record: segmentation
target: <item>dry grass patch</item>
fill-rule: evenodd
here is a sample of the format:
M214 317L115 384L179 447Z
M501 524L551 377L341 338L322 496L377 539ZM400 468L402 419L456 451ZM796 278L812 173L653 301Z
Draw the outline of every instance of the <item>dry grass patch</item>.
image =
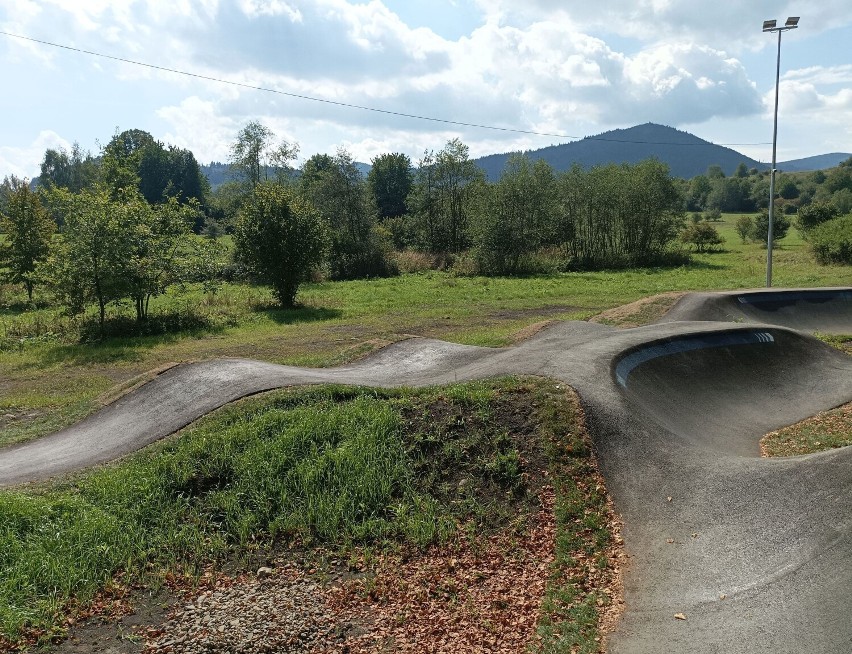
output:
M599 323L624 328L632 328L649 324L663 317L685 293L681 292L666 292L649 297L621 306L610 309L590 318L590 322Z
M852 445L852 402L822 413L790 426L772 432L763 437L760 442L761 455L765 457L779 457L809 454L835 448ZM831 335L817 334L818 338L839 350L852 356L852 339L847 335Z
M760 442L761 452L764 457L776 457L802 455L852 445L852 402L837 408L817 415L791 426L767 434Z

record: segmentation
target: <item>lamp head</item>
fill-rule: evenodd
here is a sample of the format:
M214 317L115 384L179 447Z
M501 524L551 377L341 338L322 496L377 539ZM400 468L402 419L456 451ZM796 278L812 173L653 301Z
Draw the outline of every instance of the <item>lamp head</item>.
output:
M800 18L798 17L788 17L785 23L785 27L792 29L797 27Z
M769 31L775 28L777 23L777 21L773 19L774 20L765 20L763 23L763 31Z

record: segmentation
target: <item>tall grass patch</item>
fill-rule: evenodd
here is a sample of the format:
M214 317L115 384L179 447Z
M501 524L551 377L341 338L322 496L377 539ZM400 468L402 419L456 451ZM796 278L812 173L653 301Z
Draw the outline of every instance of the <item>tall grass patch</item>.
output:
M54 629L68 600L86 603L117 571L137 579L153 571L197 571L206 564L275 543L336 546L398 544L419 548L444 541L463 523L475 533L503 528L538 502L533 483L543 483L548 465L544 446L535 437L536 383L506 380L459 385L443 389L378 391L330 386L282 391L242 401L119 463L50 485L0 493L0 629L13 639L28 629Z

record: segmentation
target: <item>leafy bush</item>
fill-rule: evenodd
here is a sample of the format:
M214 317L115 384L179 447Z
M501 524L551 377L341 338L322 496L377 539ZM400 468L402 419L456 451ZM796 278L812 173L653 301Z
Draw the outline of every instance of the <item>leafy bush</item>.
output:
M528 258L548 241L556 201L554 172L550 165L541 160L533 162L525 155L513 155L509 160L498 182L490 187L481 187L481 193L475 212L472 232L475 256L480 270L485 274L523 274L529 263Z
M833 193L831 197L831 201L838 209L840 214L844 214L852 212L852 189L847 187L838 190Z
M706 211L704 215L704 218L706 221L717 222L721 221L722 217L722 213L719 208L714 207Z
M406 214L385 219L382 223L383 227L389 232L395 249L400 250L407 249L414 245L416 238L412 217Z
M427 253L408 249L394 252L394 258L397 267L401 273L415 273L428 271L435 269L435 261L433 256Z
M364 238L355 239L348 231L333 232L328 267L329 278L333 280L346 280L394 276L400 273L392 254L391 234L382 227L372 226Z
M743 244L747 243L751 236L754 230L754 221L751 216L743 215L738 218L735 225L736 230L741 239Z
M768 233L769 217L768 210L764 209L754 219L751 237L754 241L766 243L768 239ZM773 247L776 242L785 238L791 225L790 220L781 212L775 211L773 218Z
M327 225L315 208L279 184L265 183L257 186L240 213L234 234L237 261L245 265L250 272L273 287L278 300L283 307L292 307L300 284L308 278L312 270L321 264L325 257L327 246Z
M647 160L632 166L627 164L599 166L586 170L576 165L558 179L558 193L557 242L563 245L569 266L576 269L593 269L656 265L670 256L671 245L684 225L683 198L678 186L671 177L667 166L656 160Z
M852 265L852 215L848 215L824 222L810 231L811 246L818 262L824 265L833 264L839 264Z
M799 208L796 222L796 226L806 239L809 231L821 224L834 219L840 215L840 212L833 203L824 201L816 201L809 205Z
M680 238L683 243L695 246L697 252L701 253L714 250L718 246L724 243L725 240L711 224L704 222L690 225L681 232Z
M187 303L164 311L152 311L146 320L141 322L125 314L112 315L101 325L92 318L79 319L79 342L94 342L107 338L122 338L183 333L212 333L238 324L238 319L232 315L221 315L214 312L204 312L191 304Z

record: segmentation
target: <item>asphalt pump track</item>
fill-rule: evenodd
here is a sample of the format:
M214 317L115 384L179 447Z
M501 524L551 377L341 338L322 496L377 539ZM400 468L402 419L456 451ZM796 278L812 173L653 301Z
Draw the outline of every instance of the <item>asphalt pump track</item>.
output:
M36 481L115 459L174 432L217 407L246 395L284 386L333 382L379 387L436 385L508 374L541 375L564 381L580 393L606 482L624 522L624 539L631 560L625 575L625 611L608 644L612 654L688 652L812 652L846 654L852 651L852 447L781 459L760 459L758 441L763 434L852 400L852 359L806 333L815 330L852 334L852 288L686 295L659 324L625 330L583 322L555 323L517 346L497 350L415 338L394 344L355 364L326 369L304 369L235 358L176 366L74 426L33 441L0 450L0 487Z

